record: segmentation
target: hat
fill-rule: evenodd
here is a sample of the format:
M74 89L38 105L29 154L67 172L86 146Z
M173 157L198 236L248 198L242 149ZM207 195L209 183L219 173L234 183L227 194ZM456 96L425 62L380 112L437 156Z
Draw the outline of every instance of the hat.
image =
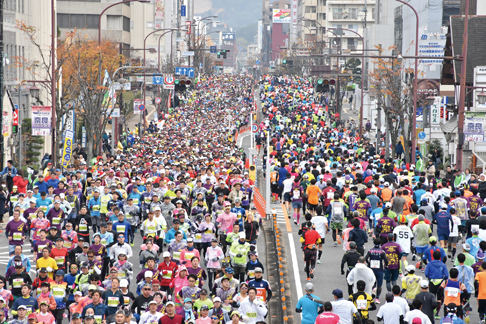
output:
M122 279L121 281L120 279L120 283L119 286L122 287L128 287L128 283L129 284L127 279Z
M64 276L65 274L66 273L62 270L58 270L55 274L57 276Z
M88 319L94 319L94 315L88 314L90 315L85 315L85 317L83 318Z
M20 305L16 308L19 310L19 309L23 309L27 310L27 307L24 305Z
M188 297L187 296L184 300L184 303L189 302L193 303L192 302L192 299Z
M75 313L72 315L72 319L77 319L82 317L80 313Z
M464 250L469 251L471 248L469 243L465 243L462 245Z
M309 284L308 282L305 286L305 290L308 291L312 291L314 290L314 286L313 284L309 282Z
M38 271L47 273L48 272L46 267L43 267Z
M32 314L29 314L27 318L28 320L32 319L36 319L36 315L34 313L30 313ZM75 313L78 314L79 316L79 313ZM74 319L74 316L73 317Z
M208 293L208 291L207 290L203 288L203 289L200 290L200 294L202 294L207 295Z
M49 304L47 300L44 300L40 302L40 306L41 305L43 304L48 306Z
M234 269L230 267L227 267L225 270L226 273L233 274L234 273Z
M97 290L97 287L94 285L89 285L88 290L89 291L93 290Z
M110 272L116 272L117 274L118 270L116 267L111 267L110 270Z
M386 202L388 203L385 203L385 208L392 208L392 204L390 202Z
M415 266L413 265L408 265L406 268L406 269L408 272L413 271L415 271Z
M59 237L56 239L56 243L58 241L63 241L65 240L61 237Z
M177 199L176 204L182 204L183 203L182 200L178 200Z
M83 296L83 293L80 291L76 291L74 294L74 296L78 295L79 296Z
M258 272L262 273L263 272L262 268L258 267L257 266L254 270L255 273Z
M144 278L151 277L153 276L153 272L149 270L150 271L146 271L144 274Z
M194 239L192 237L188 237L190 238L187 238L186 242L189 243L190 242L194 242Z
M471 233L476 234L480 233L479 232L479 228L475 227L472 227L471 229Z
M82 262L80 267L83 268L89 268L89 266L88 262L84 261L85 262Z
M200 310L209 310L209 309L208 305L202 305L200 308Z
M215 297L214 299L213 297L213 303L216 302L221 302L221 299L219 297Z
M90 247L89 243L85 242L83 245L83 247L88 247L89 248Z
M167 257L171 257L170 252L166 251L164 252L163 253L163 258Z
M224 207L230 207L231 205L231 203L227 201L226 200L223 204Z
M154 300L152 300L147 304L151 305L149 304L153 304L157 305L157 302Z
M166 307L170 305L175 306L174 302L170 301L168 301L165 305Z
M240 232L239 234L239 238L246 238L246 236L244 232Z
M342 290L338 289L334 289L332 292L332 294L339 298L343 298L343 294Z
M420 287L425 289L426 288L430 285L429 284L428 280L421 280L420 283Z
M437 242L437 238L435 236L431 236L429 239L429 242Z
M211 242L218 242L218 239L214 237L211 239Z
M386 187L388 187L390 185L389 182L385 182L384 185Z
M448 205L446 204L441 204L441 209L448 209Z

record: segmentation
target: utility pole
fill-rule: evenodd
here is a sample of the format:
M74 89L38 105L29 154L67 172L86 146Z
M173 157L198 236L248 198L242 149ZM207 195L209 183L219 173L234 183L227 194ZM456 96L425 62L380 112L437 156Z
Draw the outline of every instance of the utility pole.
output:
M4 39L3 41L4 33L3 15L4 13L4 0L0 0L0 105L1 109L0 114L0 131L2 131L0 138L0 169L4 170L3 169L4 165L3 163L4 153L4 147L3 124L3 109L4 87Z

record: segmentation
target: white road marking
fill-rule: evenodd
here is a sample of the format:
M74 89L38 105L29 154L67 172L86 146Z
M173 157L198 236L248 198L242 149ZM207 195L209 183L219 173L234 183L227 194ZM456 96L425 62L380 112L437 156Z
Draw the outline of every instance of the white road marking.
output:
M294 239L292 235L292 233L288 233L291 256L293 267L294 277L297 294L297 300L301 298L303 295L302 285L301 283L299 271L299 266L298 260L296 254Z
M243 138L244 138L250 135L250 132L245 132L248 134L242 133L245 135L239 135L238 138L238 143L239 141L238 147L240 147L241 148L243 140Z

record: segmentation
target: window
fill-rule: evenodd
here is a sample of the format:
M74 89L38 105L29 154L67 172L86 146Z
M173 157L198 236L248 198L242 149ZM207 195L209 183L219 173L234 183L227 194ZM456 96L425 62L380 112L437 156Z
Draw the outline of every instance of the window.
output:
M123 16L123 30L129 32L130 32L130 18Z
M305 13L316 13L317 11L317 10L316 6L306 6L305 9Z
M343 19L343 9L341 8L333 8L333 19Z
M123 24L122 16L108 15L107 16L107 29L110 30L122 30L123 26L122 24Z
M147 28L154 28L154 22L147 22Z
M326 13L318 13L317 16L317 20L321 21L325 21L326 19Z
M86 27L85 16L86 15L80 14L71 14L70 17L70 28L75 28L82 29Z
M356 43L355 39L347 39L347 48L354 51L355 49L356 51L357 41Z
M70 28L69 15L70 14L59 14L58 12L57 17L57 23L60 29L61 28Z
M350 26L349 24L347 28L354 31L358 32L358 25L351 24Z
M358 9L356 8L349 8L348 10L347 8L348 14L349 14L347 19L357 19L358 13Z
M86 28L91 29L98 29L99 27L99 15L86 14Z
M326 4L326 0L318 0L318 6L325 6Z
M333 32L337 35L343 35L343 30L339 28L343 28L343 25L338 24L334 24L333 23L332 28L337 28L331 31Z

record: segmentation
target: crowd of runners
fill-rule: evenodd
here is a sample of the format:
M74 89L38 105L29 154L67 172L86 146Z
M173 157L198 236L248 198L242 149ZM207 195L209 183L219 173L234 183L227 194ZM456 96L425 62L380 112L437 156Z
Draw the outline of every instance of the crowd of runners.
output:
M378 148L367 139L359 137L359 131L353 119L344 120L328 105L330 96L314 93L313 82L307 78L263 76L259 85L264 119L260 126L261 131L256 137L257 148L261 153L270 150L270 178L273 203L281 203L289 217L299 228L307 277L306 293L296 305L296 311L302 314L302 324L371 323L370 312L377 310L376 319L387 324L425 324L437 322L458 324L470 321L469 314L477 312L481 324L485 322L486 304L486 200L485 174L476 176L448 165L441 173L434 160L423 164L420 152L415 152L418 163L414 165L407 162L402 154L394 158L385 158L382 147ZM321 279L318 264L322 262L327 266L334 261L321 258L327 233L327 246L341 247L344 251L340 268L347 281L342 288L329 287L335 300L322 302L315 293L313 278ZM268 133L270 137L270 147L265 147ZM474 310L470 305L474 298L477 304ZM379 300L385 288L385 299Z
M30 170L25 174L10 161L2 173L0 203L5 205L9 217L4 231L7 238L10 258L6 272L0 278L0 322L58 324L64 322L95 324L109 323L170 324L264 323L272 293L270 285L262 276L265 270L259 259L257 246L262 220L251 203L254 184L245 170L245 153L236 146L235 137L238 128L248 123L251 110L255 107L253 95L255 81L247 75L202 76L193 90L188 90L178 107L157 123L151 124L143 134L132 134L125 150L117 150L114 156L99 156L87 162L80 153L76 163L63 170L56 169L50 162L45 169ZM144 239L140 248L134 244L137 235Z

